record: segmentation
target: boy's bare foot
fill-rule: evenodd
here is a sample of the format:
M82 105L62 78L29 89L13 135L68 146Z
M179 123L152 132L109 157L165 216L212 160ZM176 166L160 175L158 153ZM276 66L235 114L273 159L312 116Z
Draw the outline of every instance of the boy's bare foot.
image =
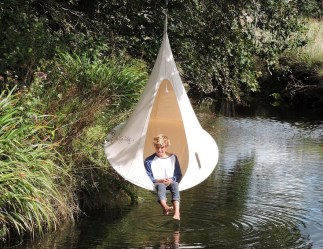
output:
M178 220L179 222L180 218L180 214L179 213L175 213L173 217L174 220Z

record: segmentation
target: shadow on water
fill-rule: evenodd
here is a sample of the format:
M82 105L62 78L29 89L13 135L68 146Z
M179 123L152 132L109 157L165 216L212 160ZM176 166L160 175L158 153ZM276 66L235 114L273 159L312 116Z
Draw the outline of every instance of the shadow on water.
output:
M219 115L222 115L226 117L253 117L270 118L276 120L291 122L296 121L322 121L322 110L314 110L307 108L294 107L286 105L272 105L266 102L256 102L246 105L225 101L216 101L212 99L207 98L199 101L198 104L200 106L206 106L210 110Z
M76 224L67 224L63 226L58 228L55 232L45 235L42 239L38 238L32 241L27 241L24 244L11 247L17 249L28 248L33 249L37 249L70 248L68 249L77 248L95 248L101 244L100 240L105 237L107 229L108 229L121 220L127 213L131 211L132 207L130 206L123 206L121 207L114 207L109 210L109 212L105 212L105 211L93 213L83 217L76 221Z

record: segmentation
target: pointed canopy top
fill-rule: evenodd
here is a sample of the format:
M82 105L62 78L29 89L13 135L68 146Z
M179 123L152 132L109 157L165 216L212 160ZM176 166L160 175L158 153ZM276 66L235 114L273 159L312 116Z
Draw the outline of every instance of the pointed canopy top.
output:
M154 186L147 174L144 167L144 159L155 152L152 141L157 134L166 134L171 141L171 145L168 149L169 152L177 155L183 176L179 186L180 191L193 187L207 178L213 172L218 160L218 148L214 140L201 126L190 103L175 63L173 55L171 50L167 33L167 16L166 14L165 27L162 43L156 61L146 86L136 107L126 123L120 126L110 133L109 138L106 142L105 147L105 153L112 167L123 177L130 182L140 187L150 190L154 190Z

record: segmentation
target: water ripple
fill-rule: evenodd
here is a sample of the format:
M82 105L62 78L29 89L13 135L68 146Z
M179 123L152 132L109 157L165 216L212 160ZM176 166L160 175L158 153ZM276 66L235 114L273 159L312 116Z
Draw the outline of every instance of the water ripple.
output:
M232 118L220 117L208 121L212 130L210 134L215 134L220 151L219 162L214 172L207 180L195 187L181 193L181 222L173 222L172 215L164 216L154 194L139 189L140 202L137 206L129 207L113 219L104 220L104 216L91 223L84 223L82 228L75 229L65 240L66 247L63 240L56 244L63 248L76 249L89 248L220 248L240 249L251 248L286 249L323 248L323 183L323 123L295 122L286 122L273 119L255 118ZM74 244L70 245L70 238L74 238ZM52 247L44 247L45 243L41 243L42 249ZM52 240L48 244L52 245Z

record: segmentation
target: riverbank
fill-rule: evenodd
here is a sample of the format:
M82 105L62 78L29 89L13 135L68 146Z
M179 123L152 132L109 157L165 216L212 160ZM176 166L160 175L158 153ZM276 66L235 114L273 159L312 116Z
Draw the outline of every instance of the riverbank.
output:
M60 227L63 223L72 222L84 213L99 209L106 209L123 200L132 203L136 201L136 197L131 185L118 176L112 169L106 159L103 150L104 141L110 129L124 120L131 111L133 104L137 102L147 78L145 64L139 61L121 58L102 58L87 54L77 55L62 53L53 60L44 65L44 72L36 73L31 87L23 90L2 91L0 99L0 171L0 241L3 245L12 243L25 237L34 237L54 230Z
M270 72L266 72L260 80L261 90L255 95L266 99L274 105L288 105L300 108L307 108L318 112L323 110L323 25L323 21L311 19L307 21L304 41L306 41L306 44L298 49L291 51L286 51L280 56L279 63L276 67L272 68Z

